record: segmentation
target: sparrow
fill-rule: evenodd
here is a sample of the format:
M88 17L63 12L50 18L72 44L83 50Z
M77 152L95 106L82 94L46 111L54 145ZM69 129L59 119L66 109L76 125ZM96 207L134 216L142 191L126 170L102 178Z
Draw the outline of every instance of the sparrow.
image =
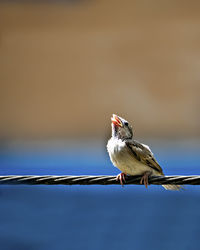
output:
M109 154L111 161L115 167L122 171L116 178L120 182L122 186L125 182L125 175L142 175L141 179L140 184L144 184L147 189L148 185L148 177L152 175L155 176L164 176L163 170L156 160L152 152L148 146L137 141L133 139L133 132L132 127L129 122L119 116L114 114L111 118L112 135L111 139L107 142L107 150ZM168 190L177 190L181 189L181 185L173 185L163 185L164 188Z

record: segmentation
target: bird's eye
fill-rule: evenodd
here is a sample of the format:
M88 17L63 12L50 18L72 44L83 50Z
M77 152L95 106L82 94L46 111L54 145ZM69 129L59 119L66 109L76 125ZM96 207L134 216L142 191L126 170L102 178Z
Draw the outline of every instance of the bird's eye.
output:
M124 122L124 125L127 126L128 126L128 122Z

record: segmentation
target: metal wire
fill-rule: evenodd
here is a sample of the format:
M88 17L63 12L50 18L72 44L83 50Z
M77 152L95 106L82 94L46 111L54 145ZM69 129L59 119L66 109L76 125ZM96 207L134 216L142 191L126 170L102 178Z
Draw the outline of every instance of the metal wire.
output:
M15 185L19 184L30 185L114 185L120 185L120 182L116 180L116 176L73 176L67 175L61 176L47 175L43 176L27 175L23 176L11 175L5 176L0 176L0 185L4 184L9 185ZM200 176L149 176L149 184L160 185L172 184L181 185L200 185ZM128 184L128 185L133 184L140 185L141 176L127 176L125 185Z

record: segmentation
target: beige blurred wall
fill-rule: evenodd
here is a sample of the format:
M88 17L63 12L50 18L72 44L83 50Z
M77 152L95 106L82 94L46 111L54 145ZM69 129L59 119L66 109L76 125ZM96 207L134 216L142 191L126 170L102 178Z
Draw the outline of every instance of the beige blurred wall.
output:
M104 0L100 1L85 1L74 4L12 4L0 3L0 137L22 137L91 136L101 136L110 129L110 117L112 113L116 113L126 118L132 122L138 136L167 136L171 137L188 136L199 136L200 121L199 117L200 95L200 3L196 1L131 1Z

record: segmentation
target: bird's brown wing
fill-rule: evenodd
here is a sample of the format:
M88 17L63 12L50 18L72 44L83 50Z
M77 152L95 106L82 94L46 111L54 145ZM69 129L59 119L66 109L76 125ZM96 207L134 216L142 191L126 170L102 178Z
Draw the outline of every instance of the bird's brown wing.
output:
M142 163L149 166L151 168L158 172L162 175L163 175L163 173L162 169L154 157L153 154L150 149L146 146L134 140L128 140L127 139L126 144L133 156L135 158Z

